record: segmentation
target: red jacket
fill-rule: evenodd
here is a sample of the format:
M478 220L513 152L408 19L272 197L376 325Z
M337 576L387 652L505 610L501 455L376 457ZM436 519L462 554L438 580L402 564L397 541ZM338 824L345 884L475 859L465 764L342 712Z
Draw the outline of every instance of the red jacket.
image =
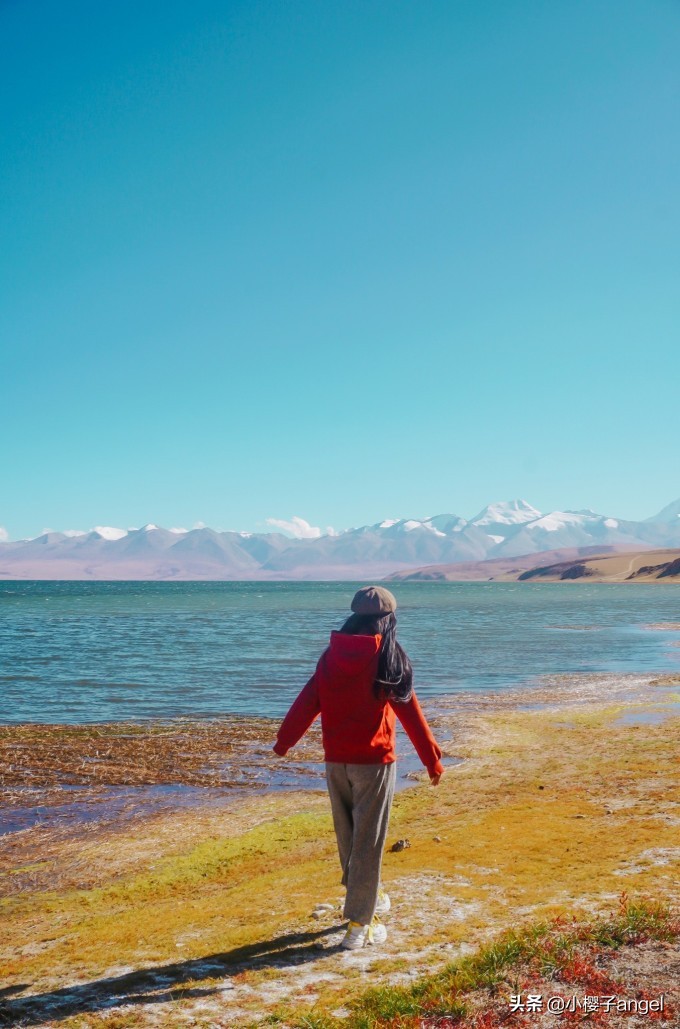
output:
M406 703L392 702L383 697L376 697L373 686L377 670L381 636L364 636L332 632L329 646L319 660L315 673L302 690L288 712L280 728L274 750L282 756L297 743L320 713L325 760L329 762L367 764L387 764L395 761L395 713L405 729L429 775L442 774L441 752L431 732L415 695Z

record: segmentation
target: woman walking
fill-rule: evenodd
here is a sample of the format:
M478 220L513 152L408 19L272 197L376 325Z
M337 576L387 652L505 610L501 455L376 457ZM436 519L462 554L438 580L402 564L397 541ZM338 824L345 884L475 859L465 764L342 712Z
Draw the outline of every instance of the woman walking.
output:
M283 757L299 740L320 713L326 769L326 776L342 872L342 883L347 887L344 914L350 921L342 946L349 950L386 941L387 931L377 916L389 910L391 901L380 885L380 871L395 783L395 714L401 722L429 774L432 785L437 785L442 775L441 752L429 728L413 690L411 662L396 639L396 598L385 588L370 585L357 591L350 606L353 613L339 631L332 631L329 646L321 656L314 673L289 710L279 730L274 752Z

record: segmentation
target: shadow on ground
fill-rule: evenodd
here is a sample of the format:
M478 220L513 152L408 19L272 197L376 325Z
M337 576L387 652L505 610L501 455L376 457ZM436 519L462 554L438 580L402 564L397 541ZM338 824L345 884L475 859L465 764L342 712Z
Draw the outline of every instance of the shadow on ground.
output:
M285 967L305 964L328 954L331 948L318 946L320 938L338 932L343 926L334 926L313 932L286 934L267 941L196 959L134 971L117 977L106 978L27 997L6 1000L7 994L31 987L29 983L0 990L0 1025L18 1027L39 1026L47 1020L53 1022L73 1015L110 1009L122 1005L166 1003L175 1000L208 996L222 992L225 985L200 986L202 980L233 976L248 968Z

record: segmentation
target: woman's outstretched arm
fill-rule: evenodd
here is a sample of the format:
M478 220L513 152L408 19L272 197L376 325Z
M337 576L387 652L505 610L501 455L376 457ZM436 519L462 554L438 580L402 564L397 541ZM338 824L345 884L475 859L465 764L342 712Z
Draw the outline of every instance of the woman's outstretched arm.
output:
M291 747L295 745L307 730L320 712L320 706L317 686L314 674L304 687L292 705L284 719L277 736L277 740L273 748L274 752L280 756L284 756Z
M422 763L427 770L432 784L437 785L444 771L441 761L441 751L432 733L414 691L410 700L406 702L390 702L393 709L410 739Z

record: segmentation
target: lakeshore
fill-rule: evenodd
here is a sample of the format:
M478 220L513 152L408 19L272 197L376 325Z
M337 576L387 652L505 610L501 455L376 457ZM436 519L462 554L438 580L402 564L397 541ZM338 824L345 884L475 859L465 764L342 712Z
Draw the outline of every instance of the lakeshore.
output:
M680 905L680 793L677 752L680 676L583 674L547 677L530 688L438 698L429 715L452 763L437 790L416 781L396 798L388 843L407 838L411 846L385 855L384 880L393 902L386 946L349 955L336 949L343 932L337 858L326 796L318 789L223 790L227 803L217 800L213 787L195 784L190 805L140 808L129 817L110 817L103 799L100 818L37 823L3 837L1 866L0 1016L7 1025L233 1027L277 1015L283 1025L302 1025L309 1014L351 1026L353 1005L370 984L400 989L481 948L506 928L560 915L594 918L614 908L621 893ZM151 789L155 772L163 779L162 745L145 772L131 750L129 764ZM284 762L292 781L315 761L313 737L306 752ZM157 741L179 741L187 726L155 727ZM196 723L193 739L205 741L216 728ZM256 735L242 742L252 750L270 744ZM210 774L187 759L186 776ZM32 764L48 753L43 735ZM5 727L17 739L27 727ZM81 741L102 730L90 725ZM678 943L663 952L674 961ZM42 789L56 790L47 773Z

